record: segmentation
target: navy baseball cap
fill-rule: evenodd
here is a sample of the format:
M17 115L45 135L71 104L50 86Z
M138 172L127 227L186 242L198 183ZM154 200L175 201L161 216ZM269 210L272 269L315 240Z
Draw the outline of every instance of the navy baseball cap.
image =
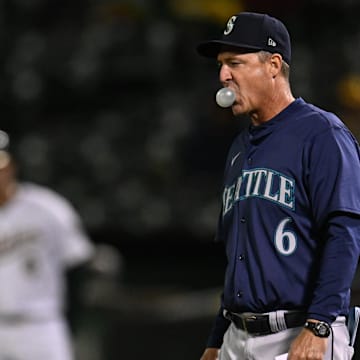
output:
M212 40L201 43L197 46L198 53L203 56L215 59L224 46L228 46L234 48L251 52L264 50L273 53L277 53L281 54L284 61L289 65L291 61L291 45L290 36L287 29L283 23L279 20L266 14L247 12L243 12L231 17L228 21L220 39Z

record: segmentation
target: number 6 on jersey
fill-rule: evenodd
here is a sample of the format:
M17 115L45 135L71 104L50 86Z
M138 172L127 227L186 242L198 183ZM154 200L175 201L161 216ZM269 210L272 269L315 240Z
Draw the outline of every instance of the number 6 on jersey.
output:
M275 238L274 241L276 249L282 254L287 256L292 254L295 250L297 246L297 240L296 236L293 232L289 230L285 230L285 226L290 222L293 220L290 218L286 218L281 221L277 227L275 234Z

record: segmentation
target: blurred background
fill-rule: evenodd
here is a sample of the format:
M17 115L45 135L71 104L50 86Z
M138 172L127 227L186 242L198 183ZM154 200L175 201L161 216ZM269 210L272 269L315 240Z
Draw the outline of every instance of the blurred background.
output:
M243 124L233 119L230 111L218 108L213 99L219 86L216 63L196 56L195 48L198 43L219 34L230 16L241 11L266 12L283 20L293 39L292 86L294 94L338 114L360 139L360 3L356 0L315 0L309 1L281 0L62 0L0 0L0 49L1 53L0 90L1 128L10 134L23 179L50 186L68 198L78 210L94 243L109 245L117 252L105 254L105 260L114 262L114 277L94 278L84 294L85 305L77 315L76 345L79 359L93 360L132 359L198 359L202 352L218 303L225 263L222 246L213 242L219 208L223 165L229 144ZM354 286L356 296L358 287L356 278Z

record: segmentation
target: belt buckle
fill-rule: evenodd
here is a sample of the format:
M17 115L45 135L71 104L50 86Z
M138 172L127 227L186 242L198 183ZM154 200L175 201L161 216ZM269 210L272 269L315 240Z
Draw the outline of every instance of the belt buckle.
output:
M257 319L256 315L251 315L247 316L242 316L240 317L242 321L242 324L245 332L249 333L247 325L247 321L255 321Z
M241 317L242 324L243 326L243 330L248 333L247 325L246 322L246 318L245 317Z

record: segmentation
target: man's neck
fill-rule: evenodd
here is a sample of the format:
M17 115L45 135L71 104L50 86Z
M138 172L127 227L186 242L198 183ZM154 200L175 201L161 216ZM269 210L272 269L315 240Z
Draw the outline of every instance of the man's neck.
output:
M267 100L263 105L262 108L257 111L255 111L251 114L249 114L253 125L256 126L260 125L272 119L290 105L295 99L290 90L291 89L285 89L279 92L275 91Z

